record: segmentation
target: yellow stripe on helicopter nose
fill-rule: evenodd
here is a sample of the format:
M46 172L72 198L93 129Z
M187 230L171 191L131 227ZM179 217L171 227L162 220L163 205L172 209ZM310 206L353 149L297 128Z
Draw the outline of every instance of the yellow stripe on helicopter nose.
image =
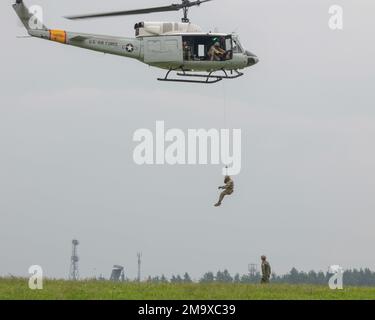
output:
M67 39L66 32L67 31L61 30L51 30L49 31L50 35L50 40L65 44Z

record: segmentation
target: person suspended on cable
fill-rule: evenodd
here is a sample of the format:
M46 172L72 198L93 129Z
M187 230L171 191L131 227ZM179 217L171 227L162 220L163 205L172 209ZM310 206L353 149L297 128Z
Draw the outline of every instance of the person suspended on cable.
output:
M225 185L218 188L220 190L224 190L220 195L220 197L218 203L215 204L215 207L220 207L225 196L233 194L234 190L234 183L230 176L226 175L224 181Z

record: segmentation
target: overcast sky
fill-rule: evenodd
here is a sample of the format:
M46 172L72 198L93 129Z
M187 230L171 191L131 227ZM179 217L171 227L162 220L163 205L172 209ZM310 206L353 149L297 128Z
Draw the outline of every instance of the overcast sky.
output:
M83 277L103 274L108 278L113 264L125 265L127 277L136 278L136 252L143 251L143 276L187 272L197 279L206 271L228 268L230 272L246 273L248 263L259 263L260 254L267 254L275 272L284 273L294 266L304 270L327 270L328 265L339 264L345 268L368 267L375 269L375 257L373 253L375 216L375 149L375 89L374 0L251 0L218 0L190 11L191 20L207 31L217 28L222 32L238 32L245 47L259 56L260 64L246 70L245 77L211 86L164 83L155 81L163 72L133 60L97 53L37 39L16 38L26 34L19 24L8 0L0 2L0 71L0 275L14 274L26 276L29 265L40 264L48 277L67 277L69 272L71 239L79 238L80 272ZM133 132L139 128L154 129L156 120L165 120L167 128L223 128L225 99L227 103L227 127L243 129L243 170L235 179L236 191L219 209L213 207L218 195L217 186L222 183L221 166L136 166L133 161ZM162 5L169 1L78 0L46 1L25 1L43 5L46 26L73 31L134 37L133 24L138 21L180 20L179 13L73 22L62 19L63 15ZM331 31L328 27L328 7L337 3L344 7L344 31Z

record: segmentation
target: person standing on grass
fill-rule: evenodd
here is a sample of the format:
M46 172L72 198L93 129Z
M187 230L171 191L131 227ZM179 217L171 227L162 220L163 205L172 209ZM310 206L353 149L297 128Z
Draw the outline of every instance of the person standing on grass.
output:
M271 267L268 261L267 262L267 258L264 254L261 258L262 262L261 267L262 271L262 275L261 284L267 284L270 282L271 272Z

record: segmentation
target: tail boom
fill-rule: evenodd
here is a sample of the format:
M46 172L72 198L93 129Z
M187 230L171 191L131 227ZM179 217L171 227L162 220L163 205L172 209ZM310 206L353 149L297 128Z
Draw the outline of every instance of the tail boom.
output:
M27 30L28 33L33 37L39 38L82 48L105 53L123 56L140 60L141 58L141 43L139 39L108 36L89 34L84 34L72 32L68 32L64 30L54 29L50 29L43 25L25 5L22 0L17 0L13 7L21 21Z

